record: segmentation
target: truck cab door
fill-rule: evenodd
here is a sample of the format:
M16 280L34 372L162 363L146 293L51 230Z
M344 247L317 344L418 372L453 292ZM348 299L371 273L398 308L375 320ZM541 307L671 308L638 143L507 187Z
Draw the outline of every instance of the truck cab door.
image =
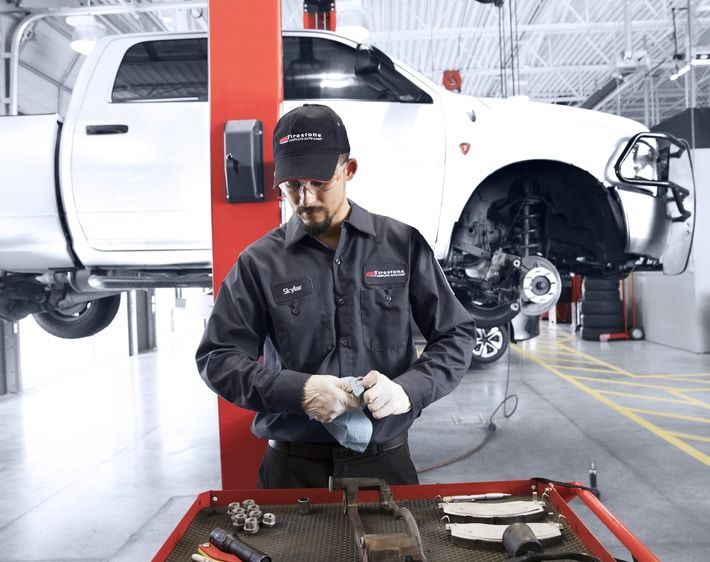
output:
M430 92L427 85L416 82L416 78L397 67L383 53L368 47L356 46L338 38L300 32L300 34L284 34L284 112L307 103L327 104L340 115L347 129L351 147L351 154L359 163L357 174L348 185L348 196L369 211L389 216L416 227L432 246L436 237L444 177L445 137L443 112L434 92Z
M176 39L117 38L105 45L74 111L74 126L71 137L70 158L71 198L77 220L89 246L97 251L196 250L210 248L209 111L207 100L207 38L196 36Z

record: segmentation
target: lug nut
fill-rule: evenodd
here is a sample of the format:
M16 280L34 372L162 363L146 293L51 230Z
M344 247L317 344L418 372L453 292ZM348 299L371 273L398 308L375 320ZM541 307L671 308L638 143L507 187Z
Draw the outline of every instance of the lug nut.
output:
M256 504L255 500L251 499L244 499L242 503L242 507L247 511L249 510L251 506L256 505Z
M259 530L259 525L257 519L251 517L246 519L244 526L244 532L248 534L256 534Z
M231 513L231 517L233 518L238 515L246 515L246 511L242 508L241 507L236 509Z
M262 514L261 510L257 509L251 509L248 514L248 518L253 518L257 520L258 522L262 519Z
M228 504L227 513L231 515L236 509L240 509L242 507L241 506L240 502L232 502Z
M310 501L308 497L302 497L298 499L298 513L301 515L308 515L310 512Z
M272 527L275 526L276 522L276 518L274 514L272 513L264 513L262 519L262 524L268 527Z
M246 517L244 514L236 514L232 520L233 522L233 526L238 529L242 529L245 527Z

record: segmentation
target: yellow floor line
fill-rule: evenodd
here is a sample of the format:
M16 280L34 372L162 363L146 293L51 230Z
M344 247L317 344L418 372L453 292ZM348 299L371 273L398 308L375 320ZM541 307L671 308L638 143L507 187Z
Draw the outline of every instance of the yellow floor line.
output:
M659 374L641 375L637 375L638 378L675 378L698 377L710 377L710 373L702 373L700 374ZM702 382L707 382L706 380Z
M581 351L575 349L567 345L563 344L557 344L562 348L574 351L580 356L588 358L591 361L599 365L603 365L610 368L619 373L632 378L636 378L636 375L625 370L619 367L588 354Z
M683 391L678 390L676 391L667 391L671 394L678 397L683 400L687 403L703 408L710 410L710 404L707 402L686 395Z
M710 392L710 387L696 387L695 388L687 389L682 390L685 392Z
M641 399L662 402L687 405L690 403L688 401L681 398L674 399L672 398L659 397L640 394L629 393L614 391L605 390L601 390L597 389L601 394L606 395L614 396L627 397L635 399Z
M574 362L587 364L594 365L599 365L599 362L590 360L586 358L575 355L577 354L559 355L555 354L555 356L560 358L560 360L567 362ZM527 350L533 353L536 353L531 350ZM539 355L544 355L543 353ZM552 353L548 355L553 355Z
M570 355L576 356L577 354L576 350L574 351L565 350L561 350L556 346L547 347L538 349L533 346L531 346L526 349L537 353L541 352L549 354Z
M639 383L630 381L622 380L605 379L592 377L588 377L580 375L570 375L580 380L594 382L613 384L627 386L643 388L649 388L663 390L675 390L692 391L697 389L692 388L688 389L687 388L667 386L647 384L648 383Z
M679 438L692 440L710 443L710 437L680 432L667 432Z
M634 413L643 414L664 417L681 420L701 423L705 423L710 424L710 418L696 417L692 416L688 416L681 414L677 414L669 412L639 408L625 408Z
M633 412L619 406L612 400L605 397L599 392L585 385L574 378L546 365L544 362L517 345L511 345L513 349L526 356L540 365L596 399L618 413L628 418L657 436L661 438L705 465L710 467L710 456L697 449L670 433L656 426L647 420Z
M570 366L572 365L558 365L554 364L550 366L557 368L565 370L570 370L590 372L604 373L613 374L618 374L617 372L604 369L593 368Z

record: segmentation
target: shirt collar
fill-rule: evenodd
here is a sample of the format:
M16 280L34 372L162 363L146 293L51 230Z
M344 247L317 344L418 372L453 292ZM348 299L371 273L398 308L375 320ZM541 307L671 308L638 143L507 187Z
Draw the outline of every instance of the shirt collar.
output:
M349 215L344 222L359 231L376 238L376 235L371 214L356 204L352 201L348 199L351 209ZM288 249L302 239L308 235L302 221L294 213L286 224L286 231L284 243L284 249Z
M362 232L376 238L376 235L372 219L372 215L367 211L350 200L348 198L348 201L351 207L351 212L344 222L349 225Z

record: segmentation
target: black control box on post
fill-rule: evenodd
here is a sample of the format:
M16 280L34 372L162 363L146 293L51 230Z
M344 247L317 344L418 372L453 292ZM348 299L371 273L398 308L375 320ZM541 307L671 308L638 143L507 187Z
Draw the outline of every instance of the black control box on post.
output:
M226 122L224 130L226 199L229 203L243 202L255 202L264 201L263 141L263 128L261 120L232 120Z

